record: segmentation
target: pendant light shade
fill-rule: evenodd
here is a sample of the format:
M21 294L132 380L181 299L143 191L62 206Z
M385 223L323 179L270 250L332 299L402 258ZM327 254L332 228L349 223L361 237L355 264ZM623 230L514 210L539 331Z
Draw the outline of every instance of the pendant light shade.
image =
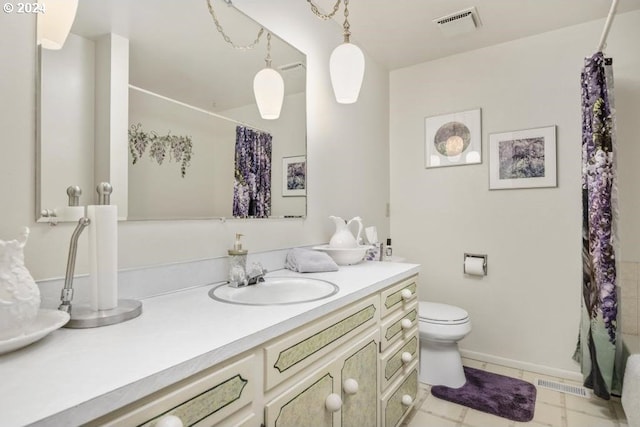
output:
M46 49L58 50L62 48L70 31L72 25L74 21L78 4L78 0L48 0L41 5L46 6L46 13L37 13L37 43Z
M271 33L267 33L267 55L265 59L265 67L256 74L254 78L254 94L259 111L262 118L268 120L274 120L279 118L283 102L284 94L284 82L282 76L275 70L271 67Z
M348 104L357 102L363 79L365 66L364 53L356 45L346 42L335 48L330 57L330 72L331 80L337 103Z
M270 67L265 67L256 74L254 78L254 95L262 118L268 120L273 120L279 118L283 102L284 94L284 82L282 77L277 71Z

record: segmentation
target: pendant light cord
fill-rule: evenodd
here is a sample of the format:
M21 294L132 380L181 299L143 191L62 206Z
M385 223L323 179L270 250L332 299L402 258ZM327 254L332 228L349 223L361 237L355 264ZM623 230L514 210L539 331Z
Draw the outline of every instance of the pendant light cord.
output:
M333 7L333 10L327 14L323 14L315 4L311 0L307 0L310 6L313 13L318 17L324 20L330 19L334 17L338 10L342 0L337 0ZM349 43L351 34L350 29L350 25L348 19L349 14L348 7L349 0L344 0L344 13L345 19L343 24L344 34L344 42Z
M341 0L337 0L334 6L333 7L333 11L328 14L324 14L320 12L318 7L311 1L313 0L307 0L310 6L313 13L318 17L324 20L327 20L332 18L337 12L338 11ZM345 1L348 2L348 0Z
M265 59L266 67L268 68L272 68L271 47L271 34L269 31L267 34L267 55Z
M348 10L348 6L349 0L344 0L344 13L345 19L343 24L344 32L344 42L349 44L350 40L350 36L351 34L350 29L350 25L348 21L349 12Z
M248 50L252 49L259 43L260 39L264 32L264 28L261 26L254 41L247 45L238 45L233 42L230 37L226 34L217 17L214 10L210 0L207 0L207 4L209 12L215 24L216 28L226 42L231 45L234 49L241 50ZM231 0L223 0L229 5L231 5Z

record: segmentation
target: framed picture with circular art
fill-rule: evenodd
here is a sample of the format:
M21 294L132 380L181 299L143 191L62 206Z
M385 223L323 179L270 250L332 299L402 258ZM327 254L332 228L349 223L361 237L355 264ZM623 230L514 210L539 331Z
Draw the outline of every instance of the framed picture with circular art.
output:
M306 156L295 156L293 157L283 157L283 183L282 196L306 196Z
M435 116L425 118L425 168L466 165L482 163L481 134L481 109L471 110Z

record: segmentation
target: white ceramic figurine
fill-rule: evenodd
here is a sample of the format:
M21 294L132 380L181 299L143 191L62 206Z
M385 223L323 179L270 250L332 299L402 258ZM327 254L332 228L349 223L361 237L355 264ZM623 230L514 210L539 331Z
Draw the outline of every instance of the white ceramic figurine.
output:
M0 342L23 334L25 328L35 320L40 306L40 296L39 289L24 263L24 250L29 234L29 229L25 227L19 238L15 240L4 241L0 240Z

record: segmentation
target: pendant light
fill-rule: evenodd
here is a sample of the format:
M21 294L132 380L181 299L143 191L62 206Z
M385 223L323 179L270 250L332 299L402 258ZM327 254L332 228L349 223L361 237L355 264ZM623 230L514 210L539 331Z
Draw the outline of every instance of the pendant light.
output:
M37 15L37 43L46 49L58 50L62 48L69 33L75 17L78 4L78 0L49 0L40 3L44 9L45 5L47 9Z
M279 118L283 102L284 94L284 82L282 76L275 70L271 66L272 59L270 54L271 46L271 33L267 33L267 55L265 59L266 66L256 74L254 78L254 95L262 118L268 120L273 120Z
M335 97L338 103L347 104L355 103L357 101L363 80L365 65L364 55L360 48L350 42L350 26L348 20L348 6L349 0L344 0L344 10L345 20L343 25L344 31L344 43L335 48L330 57L330 75Z

